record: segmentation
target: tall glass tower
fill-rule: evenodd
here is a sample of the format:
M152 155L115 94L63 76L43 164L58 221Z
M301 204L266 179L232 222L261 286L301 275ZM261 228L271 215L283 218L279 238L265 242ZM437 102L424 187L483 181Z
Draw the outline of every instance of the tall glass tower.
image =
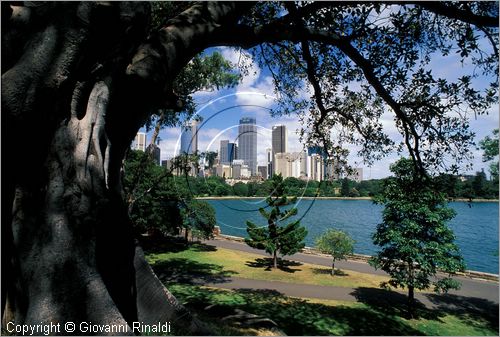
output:
M273 168L275 169L276 166L274 162L275 160L275 155L279 153L286 153L287 151L287 140L288 142L287 133L287 129L285 125L276 125L272 127L272 156ZM273 174L276 171L272 171Z
M219 160L220 164L224 164L226 165L230 163L230 161L228 157L228 148L229 140L222 140L220 141Z
M242 159L247 164L252 175L256 175L257 171L257 132L256 119L252 117L242 117L240 120L238 134L238 159Z
M237 156L237 147L236 143L228 143L227 148L227 152L228 162L230 163L234 160L238 159Z
M182 128L181 141L181 145L180 154L192 154L197 152L198 148L198 138L197 121L188 121Z

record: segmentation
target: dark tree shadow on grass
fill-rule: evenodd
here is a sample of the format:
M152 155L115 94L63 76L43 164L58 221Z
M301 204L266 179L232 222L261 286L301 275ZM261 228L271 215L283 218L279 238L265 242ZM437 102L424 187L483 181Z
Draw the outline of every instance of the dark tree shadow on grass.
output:
M312 271L314 274L325 275L331 275L331 268L313 268ZM335 268L334 277L338 276L342 277L343 276L348 276L350 275L342 270L336 269Z
M174 295L182 300L190 309L207 314L203 309L210 305L218 305L220 312L226 312L221 306L233 309L237 308L250 313L254 313L272 320L277 323L279 328L289 335L421 335L422 333L395 317L362 306L330 306L322 304L308 302L307 300L287 297L274 290L239 289L230 292L222 290L196 287L189 287L181 289L176 288ZM207 319L221 319L215 316Z
M467 322L467 324L477 326L479 321L487 321L489 329L499 331L499 304L485 299L474 297L468 297L452 294L425 294L424 296L435 306L435 310L445 314L452 314L460 317L462 321Z
M247 261L245 264L250 267L255 268L263 268L267 271L272 271L273 260L270 258L258 258L253 261ZM303 265L302 263L295 261L288 260L282 259L278 259L278 269L286 272L293 273L302 270L298 268L290 268L295 267Z
M384 314L403 317L407 317L408 311L408 298L406 294L394 291L382 289L365 287L358 287L351 294L356 298L358 302L364 303L373 309L379 312L383 312ZM415 299L415 313L417 317L436 320L438 317L436 312L427 308L426 306L417 299Z
M416 316L422 318L439 321L446 315L452 315L458 317L469 325L481 328L486 325L490 330L499 331L499 304L488 300L474 297L468 297L451 294L427 294L418 294L429 306L425 306L421 301L416 300ZM402 293L380 289L372 288L357 288L352 294L360 302L364 303L378 312L382 312L388 315L406 317L407 313L407 295Z
M216 251L217 249L215 246L195 241L186 243L184 239L180 237L152 237L142 236L139 241L141 246L146 253L175 253L183 251L190 249L197 252L206 251Z
M152 267L154 271L160 280L165 283L176 283L196 285L202 285L208 283L224 283L230 281L230 276L236 274L236 272L229 270L224 270L222 266L214 264L204 263L200 263L189 259L181 258L173 258L166 261L156 262Z

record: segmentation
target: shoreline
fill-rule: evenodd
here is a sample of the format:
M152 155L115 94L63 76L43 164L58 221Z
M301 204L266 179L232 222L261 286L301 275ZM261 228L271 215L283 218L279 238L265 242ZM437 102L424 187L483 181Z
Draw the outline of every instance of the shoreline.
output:
M264 201L265 197L258 197L254 196L250 197L230 196L205 196L203 197L196 197L193 199L200 200L241 200L250 199L252 200L257 199L263 199ZM373 200L373 197L301 197L297 199L313 200L315 199L320 200ZM477 202L481 203L486 202L493 202L498 203L500 199L484 199L480 198L472 200L461 198L453 199L447 201L449 202L473 202L471 203Z
M457 272L456 275L458 276L469 277L475 279L479 279L489 281L499 282L499 275L491 273L470 270L466 270L463 272ZM244 238L236 236L221 234L217 234L219 235L215 235L214 239L219 240L225 240L237 242L244 243ZM348 261L356 262L361 263L367 263L371 256L367 255L354 253L353 255L349 256ZM306 246L302 249L300 253L326 257L330 255L321 253L314 248Z

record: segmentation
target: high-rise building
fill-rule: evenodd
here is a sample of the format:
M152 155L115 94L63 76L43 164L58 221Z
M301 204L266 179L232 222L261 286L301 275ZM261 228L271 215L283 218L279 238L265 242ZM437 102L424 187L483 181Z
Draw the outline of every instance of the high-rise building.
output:
M358 183L362 181L363 179L363 168L354 168L352 173L347 176L348 179L358 182Z
M145 152L146 150L146 144L147 140L146 133L140 132L138 132L132 144L131 148L134 150L139 150Z
M313 153L309 158L309 175L310 179L318 181L322 181L324 178L324 161L321 155L316 153Z
M231 178L232 176L232 169L230 165L220 164L218 164L215 169L216 169L216 175L220 177L227 178Z
M224 165L226 165L230 163L230 161L228 158L228 147L229 141L227 140L221 140L220 143L220 149L219 153L220 163Z
M308 177L308 161L307 150L303 150L301 153L300 158L300 177L304 178Z
M227 155L229 163L230 163L236 159L238 159L237 152L237 147L236 143L228 143L227 146Z
M181 146L180 153L191 154L196 153L198 149L198 134L197 121L193 120L194 121L189 121L185 123L185 124L181 129L182 133L181 134Z
M285 125L276 125L272 127L272 148L273 154L279 153L283 153L287 152L287 130Z
M275 174L281 174L283 178L293 177L298 178L300 177L301 169L301 164L302 152L294 152L292 153L278 153L274 155L275 161L274 160L275 170Z
M240 120L238 135L238 159L242 159L248 167L251 175L255 175L257 167L257 132L256 119L252 117L242 117Z
M268 169L267 171L268 167L266 166L259 166L257 167L258 171L258 175L260 175L263 179L267 179L268 173Z
M279 153L286 153L287 151L287 130L285 125L276 125L272 127L272 153L273 157L272 160L274 164L274 161L275 155Z
M241 179L250 178L251 174L248 165L244 164L244 160L238 159L233 161L232 168L232 178L235 179Z
M271 148L267 148L266 151L266 155L267 173L267 177L263 177L266 179L271 178L271 177L273 173L273 159L272 150Z
M161 165L161 159L160 161L161 155L161 151L160 147L155 144L154 144L149 145L153 147L152 151L153 157L153 158L156 164Z

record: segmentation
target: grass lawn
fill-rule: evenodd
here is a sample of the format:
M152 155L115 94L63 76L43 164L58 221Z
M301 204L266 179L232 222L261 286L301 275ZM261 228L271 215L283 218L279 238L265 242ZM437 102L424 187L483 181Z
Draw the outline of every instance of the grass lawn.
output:
M232 321L222 321L224 315L205 311L206 306L215 304L223 308L239 309L274 320L283 333L291 335L498 335L498 305L489 301L458 296L448 298L449 304L438 305L437 309L431 310L421 306L417 311L419 319L409 320L405 319L407 298L405 294L380 289L379 285L386 277L344 270L334 277L329 276L330 269L326 267L291 262L284 264L280 270L272 270L268 268L269 260L259 255L224 249L202 244L193 244L188 247L170 242L164 246L154 245L147 249L147 258L156 273L178 299L210 326L216 335L274 335L280 333L263 327L256 328L244 327ZM209 282L214 283L223 282L232 276L243 278L308 284L351 287L358 302L348 302L288 297L274 290L264 290L248 289L228 290L199 286Z
M148 262L152 265L158 275L165 280L178 280L184 277L189 278L193 275L213 281L219 281L230 276L253 279L329 286L352 287L378 287L382 281L388 281L387 277L346 270L337 271L336 276L332 277L330 273L331 269L327 267L309 264L304 264L291 261L283 261L283 266L278 270L272 270L268 267L270 263L269 259L256 254L230 250L201 244L193 244L188 249L171 252L154 252L147 255Z
M485 317L472 312L468 313L461 310L430 310L422 308L418 311L420 318L412 320L402 318L401 312L405 307L397 305L386 307L371 303L347 302L286 297L276 291L243 289L239 290L226 290L214 288L178 284L169 286L169 290L182 302L203 320L219 335L271 335L273 331L260 330L243 328L237 324L220 320L222 316L207 315L203 308L214 303L223 308L237 308L269 318L276 322L281 330L289 335L426 335L450 335L454 336L465 335L498 335L498 316Z

